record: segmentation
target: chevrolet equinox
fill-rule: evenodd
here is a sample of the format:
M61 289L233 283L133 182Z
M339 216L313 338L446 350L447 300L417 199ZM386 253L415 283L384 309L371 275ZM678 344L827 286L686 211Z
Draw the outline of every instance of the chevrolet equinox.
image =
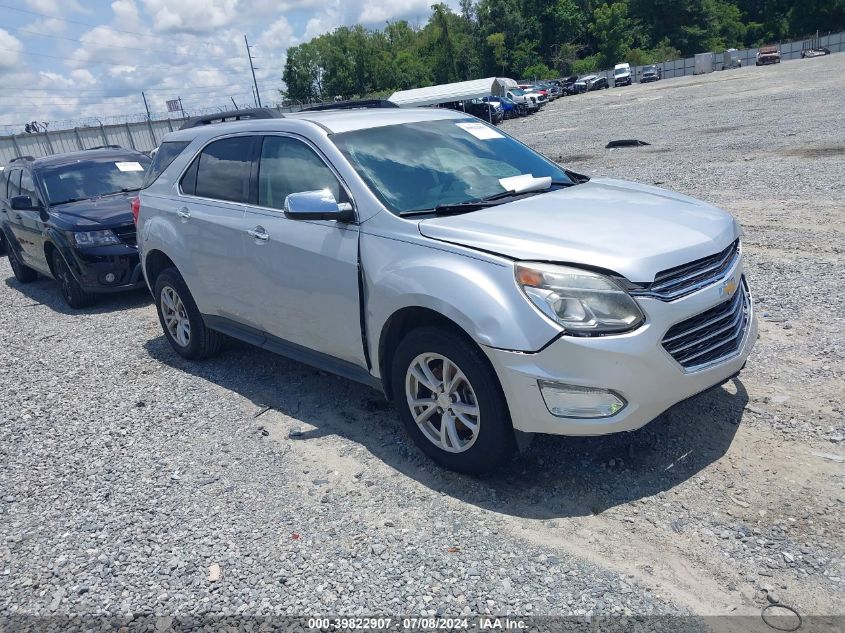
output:
M142 265L166 337L178 355L197 360L217 352L225 334L377 388L392 400L409 434L424 452L446 468L469 473L489 471L503 464L529 434L597 435L638 429L676 403L730 379L744 366L756 337L756 323L745 278L739 226L731 215L709 204L654 187L604 178L589 178L564 169L498 129L465 114L443 109L367 109L295 113L278 118L193 126L167 135L156 156L145 187L133 203Z

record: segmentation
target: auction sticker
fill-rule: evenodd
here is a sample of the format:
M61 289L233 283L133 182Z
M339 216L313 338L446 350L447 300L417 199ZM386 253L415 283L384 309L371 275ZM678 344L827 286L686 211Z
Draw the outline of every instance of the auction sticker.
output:
M487 140L500 138L504 138L503 135L491 127L479 122L462 122L456 124L456 125L480 140Z
M132 162L115 162L116 167L123 172L144 171L143 166L138 162L130 161Z

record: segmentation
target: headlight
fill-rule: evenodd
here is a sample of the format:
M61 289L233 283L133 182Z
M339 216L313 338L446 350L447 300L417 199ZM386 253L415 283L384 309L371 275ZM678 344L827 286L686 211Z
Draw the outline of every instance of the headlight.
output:
M88 247L108 245L119 244L120 241L114 232L110 230L100 230L98 231L74 232L73 237L76 245L80 247Z
M583 334L601 334L621 332L633 329L643 322L644 316L633 298L611 279L603 275L575 268L543 264L516 264L516 279L522 290L542 312L565 328L568 332Z

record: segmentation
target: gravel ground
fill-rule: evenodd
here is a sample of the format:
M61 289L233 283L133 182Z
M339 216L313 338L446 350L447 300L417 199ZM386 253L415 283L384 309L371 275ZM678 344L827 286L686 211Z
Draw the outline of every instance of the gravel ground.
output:
M658 184L719 203L745 225L748 274L761 320L761 340L739 380L685 402L636 433L600 438L541 437L503 473L481 481L438 470L406 442L393 413L374 391L236 342L215 359L198 365L182 361L167 346L146 293L107 298L79 313L65 309L52 281L19 286L4 258L0 262L0 615L116 614L480 614L757 614L767 602L785 602L805 614L845 614L845 414L838 396L845 394L843 328L845 240L845 143L840 122L845 103L845 56L834 56L611 90L556 101L536 116L504 123L503 128L576 170ZM634 137L652 144L638 149L605 150L607 140Z

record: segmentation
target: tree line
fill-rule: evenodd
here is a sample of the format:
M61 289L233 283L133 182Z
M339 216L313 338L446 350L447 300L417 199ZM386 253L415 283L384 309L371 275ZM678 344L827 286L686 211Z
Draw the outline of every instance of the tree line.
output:
M432 5L428 20L423 26L402 20L387 23L383 29L368 29L361 25L345 26L289 49L282 77L286 86L281 95L289 101L310 102L389 94L393 91L490 76L521 78L549 78L609 68L622 61L638 64L661 62L702 52L754 46L812 35L818 29L827 32L845 29L845 0L461 0L457 13L443 3Z

